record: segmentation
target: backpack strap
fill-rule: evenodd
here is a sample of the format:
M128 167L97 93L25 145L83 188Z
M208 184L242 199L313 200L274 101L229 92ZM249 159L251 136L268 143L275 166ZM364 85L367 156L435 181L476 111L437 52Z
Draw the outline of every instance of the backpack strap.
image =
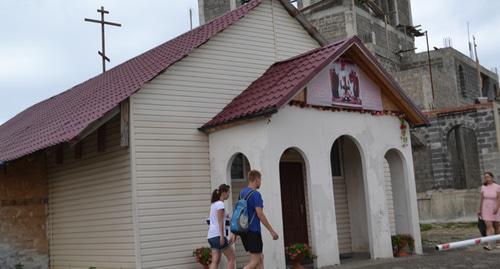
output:
M247 194L244 199L248 201L252 195L256 192L256 190L252 190L248 193Z
M246 194L244 199L248 201L248 200L253 194L256 190L252 190ZM241 192L240 192L238 200L242 200L243 199L242 194Z
M249 201L248 200L256 191L257 190L252 190L245 196L245 200ZM254 211L254 213L250 220L249 224L251 224L253 221L255 217L256 213L256 211Z

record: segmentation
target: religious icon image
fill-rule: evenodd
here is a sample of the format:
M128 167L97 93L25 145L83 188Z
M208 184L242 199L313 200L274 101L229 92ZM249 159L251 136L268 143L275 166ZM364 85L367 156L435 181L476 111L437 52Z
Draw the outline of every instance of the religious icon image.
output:
M346 59L341 59L335 63L332 69L330 69L330 76L332 95L332 105L353 105L360 106L362 105L362 101L360 97L360 85L359 81L358 72L356 72L356 67L350 60Z

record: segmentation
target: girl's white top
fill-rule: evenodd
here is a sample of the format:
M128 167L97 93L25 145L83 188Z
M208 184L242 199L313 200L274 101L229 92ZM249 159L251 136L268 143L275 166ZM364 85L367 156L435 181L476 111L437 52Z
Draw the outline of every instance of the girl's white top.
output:
M209 218L210 222L207 239L213 238L219 236L224 236L220 234L220 228L217 213L218 210L225 210L224 203L221 201L217 201L211 204L210 212L210 216ZM223 232L225 229L225 218L223 218L223 224L222 222L223 228ZM222 215L225 216L225 214Z

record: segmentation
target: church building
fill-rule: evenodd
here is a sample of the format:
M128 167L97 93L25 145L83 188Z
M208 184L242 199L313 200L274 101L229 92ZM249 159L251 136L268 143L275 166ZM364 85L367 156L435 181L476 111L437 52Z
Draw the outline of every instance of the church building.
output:
M370 50L356 36L329 44L288 0L251 0L196 28L49 99L34 105L0 126L0 213L0 268L10 268L20 263L27 268L86 269L90 267L116 269L200 268L192 255L195 248L208 245L206 219L212 190L222 182L231 185L233 193L226 206L231 209L238 192L246 183L246 172L253 168L262 172L264 211L280 237L276 242L263 230L265 268L286 269L285 246L294 243L308 243L315 253L314 268L324 268L342 263L345 258L361 253L372 259L392 257L391 234L410 234L415 238L415 253L422 253L410 133L410 127L428 125L428 120L378 61ZM247 257L239 241L236 245L238 269L245 264Z

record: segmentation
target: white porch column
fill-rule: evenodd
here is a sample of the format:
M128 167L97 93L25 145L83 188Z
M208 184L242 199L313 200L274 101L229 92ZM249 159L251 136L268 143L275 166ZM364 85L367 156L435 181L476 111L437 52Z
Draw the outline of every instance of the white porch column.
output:
M363 173L367 207L368 217L368 230L370 242L370 253L372 259L393 257L392 248L390 227L384 184L384 173L382 161L385 153L381 150L372 145L364 144L366 145L362 145L363 149L361 153L364 166Z
M315 143L322 146L314 149L308 149L306 161L308 165L307 170L309 209L310 214L311 238L313 250L317 256L316 265L317 268L334 265L340 263L338 244L338 239L335 210L334 202L333 187L330 164L330 151L328 147L324 147L324 145L329 145L329 141L324 143Z
M268 220L279 236L278 240L274 241L265 226L261 224L264 259L264 268L279 269L286 267L284 247L281 199L281 195L279 169L279 163L280 157L278 152L273 151L269 148L263 149L254 148L249 157L250 162L255 165L252 169L255 169L260 171L262 175L262 184L259 191L262 195L264 202L264 212Z
M420 229L418 209L417 196L415 180L415 175L413 161L411 146L407 146L403 151L404 156L405 160L403 162L406 166L404 168L406 173L405 178L407 179L406 190L408 202L409 207L408 212L410 219L410 233L413 235L415 243L415 252L418 254L423 254ZM408 145L411 145L411 141L408 141Z

